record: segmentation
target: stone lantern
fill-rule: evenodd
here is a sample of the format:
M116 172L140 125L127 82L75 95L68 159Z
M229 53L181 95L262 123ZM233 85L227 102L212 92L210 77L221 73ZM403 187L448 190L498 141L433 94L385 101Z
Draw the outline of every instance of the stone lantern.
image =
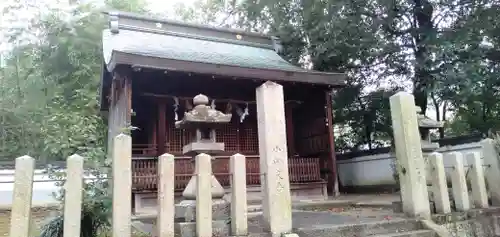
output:
M442 128L444 126L443 122L436 121L428 117L421 113L421 109L420 107L416 107L418 125L420 134L421 140L422 151L425 153L429 153L434 151L438 149L439 148L439 144L437 143L433 143L431 139L430 132L431 130L436 129Z
M224 151L224 143L218 143L216 140L216 128L228 123L231 121L232 115L230 114L225 114L212 108L209 104L209 100L207 96L200 94L193 98L193 103L194 107L191 111L185 112L184 117L175 123L176 128L184 129L189 131L193 134L191 142L183 147L183 154L194 157L199 154L203 153L213 155ZM183 198L190 200L196 200L196 178L192 177L191 178L183 193ZM212 198L221 198L224 194L224 190L216 178L212 174Z
M232 115L223 113L209 106L209 100L207 96L200 94L193 98L193 102L194 108L190 111L185 112L183 118L175 123L176 128L180 128L190 131L193 135L190 143L183 147L183 154L192 156L196 163L196 155L203 153L210 155L214 155L224 151L224 143L220 143L216 141L216 128L228 123L231 121ZM192 176L182 195L184 199L176 205L175 211L177 230L181 236L191 236L195 233L196 205L196 198L197 178ZM227 219L229 218L230 204L222 198L226 192L212 173L211 183L212 209L213 222L214 228L221 228L227 230L229 229ZM204 169L213 169L210 167L201 167Z
M425 167L426 173L425 171L426 177L427 185L431 185L432 180L431 179L431 169L429 159L429 154L435 151L439 148L439 143L433 143L430 135L430 131L434 129L438 129L443 127L443 122L436 121L428 117L421 113L421 107L416 107L418 125L421 139L422 154L423 156ZM432 194L428 197L432 200Z

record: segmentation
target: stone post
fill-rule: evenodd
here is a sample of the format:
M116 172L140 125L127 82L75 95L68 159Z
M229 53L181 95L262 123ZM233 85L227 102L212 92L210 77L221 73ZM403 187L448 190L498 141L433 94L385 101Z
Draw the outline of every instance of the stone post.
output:
M269 81L257 88L256 94L258 129L261 181L263 197L263 209L265 213L265 219L269 225L269 229L273 237L281 236L283 234L292 232L292 222L291 199L288 168L288 161L285 120L283 86Z
M467 187L466 178L463 159L463 155L459 152L451 152L447 154L447 159L451 160L452 166L451 174L452 190L454 200L457 211L466 211L470 209L470 202Z
M417 115L415 111L414 96L405 92L400 92L390 97L390 103L392 122L396 151L397 167L400 183L403 211L408 215L412 217L421 217L430 218L430 207L426 180L425 175L425 166L422 151L421 140L418 128Z
M449 196L445 171L442 154L436 152L432 152L429 156L431 182L432 186L432 191L434 199L436 209L437 213L442 214L450 213L451 211Z
M486 180L490 193L493 206L500 206L500 160L499 156L495 147L495 140L487 138L481 141L482 151L482 155L484 160L484 164L487 166L486 175Z
M131 237L131 205L132 203L131 198L132 182L131 173L132 151L131 152L132 145L131 138L129 135L121 134L114 138L113 147L113 158L112 162L113 176L113 190L112 211L112 237Z
M35 161L32 157L27 156L23 156L16 159L15 166L15 175L11 215L10 226L10 237L26 237L30 236L30 226L31 224L30 219L31 215L32 195Z
M83 157L75 154L67 158L67 172L65 186L65 195L64 199L65 203L64 208L64 237L71 237L80 236L81 222L81 215L83 191L83 179L84 169L83 167L84 161Z
M230 157L231 190L231 236L248 236L247 209L247 199L246 176L246 157L240 154L236 154Z
M483 163L481 159L480 153L476 152L471 152L466 154L466 160L472 160L473 163L470 166L470 179L473 203L476 208L488 208L488 196L485 183Z
M175 205L174 197L175 185L175 174L174 170L175 165L174 156L170 154L164 154L159 157L158 174L159 185L158 186L158 202L159 208L157 224L158 232L158 237L174 237L175 232L174 231Z
M203 153L196 156L195 169L197 181L196 184L196 231L197 237L212 237L212 198L211 193L212 185L211 156Z

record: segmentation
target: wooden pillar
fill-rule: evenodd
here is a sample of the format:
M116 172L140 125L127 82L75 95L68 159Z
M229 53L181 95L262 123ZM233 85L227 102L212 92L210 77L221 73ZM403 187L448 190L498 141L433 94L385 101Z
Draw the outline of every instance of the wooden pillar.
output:
M114 137L128 129L131 124L132 96L132 73L129 68L125 67L118 67L113 73L113 78L111 83L110 102L108 122L108 154L112 152L112 146Z
M333 196L335 197L339 195L338 183L336 158L335 149L334 135L333 124L333 115L332 98L331 91L329 90L325 92L326 107L325 105L326 121L326 125L328 134L329 146L329 154L331 161L331 167L332 183L330 184L332 187Z
M158 134L157 132L158 140L157 138L158 144L158 156L163 155L166 151L166 106L164 102L162 101L158 101L158 110L157 108L158 114L158 121L157 119L158 124L157 129L158 127Z
M293 120L293 104L287 103L289 104L285 104L286 124L287 138L288 152L290 157L292 157L296 154L295 145L294 127Z

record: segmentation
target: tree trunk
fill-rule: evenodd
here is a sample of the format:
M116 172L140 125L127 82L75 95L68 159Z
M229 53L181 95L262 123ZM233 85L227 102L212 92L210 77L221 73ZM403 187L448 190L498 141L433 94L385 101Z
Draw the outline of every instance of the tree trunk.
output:
M432 20L433 8L432 4L427 0L414 0L413 18L415 23L415 32L412 34L415 42L414 57L415 55L415 77L413 81L415 101L416 105L420 107L423 113L425 114L427 108L427 104L429 93L429 89L432 88L432 76L430 72L429 57L429 41L435 33L435 31Z

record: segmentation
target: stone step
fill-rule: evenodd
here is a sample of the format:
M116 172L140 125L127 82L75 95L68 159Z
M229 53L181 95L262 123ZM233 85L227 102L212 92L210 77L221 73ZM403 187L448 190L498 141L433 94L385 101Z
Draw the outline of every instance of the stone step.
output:
M262 210L262 205L248 205L247 210L249 213L256 212L261 212Z
M253 199L248 199L247 201L247 205L261 205L262 203L262 199L258 199L257 198Z
M430 230L413 230L415 231L410 231L393 233L380 235L373 235L370 237L437 237L436 233Z
M251 218L256 217L264 214L262 213L264 212L251 212L247 213L247 218Z
M494 233L496 236L500 236L500 216L498 216L496 215L492 217L493 221L493 229Z
M298 228L296 232L299 236L304 237L341 236L366 236L375 235L384 236L388 235L391 236L391 234L396 233L406 232L420 230L424 228L419 221L415 220L391 220L389 221L379 221L363 223L348 224L342 225L324 225L305 228Z

